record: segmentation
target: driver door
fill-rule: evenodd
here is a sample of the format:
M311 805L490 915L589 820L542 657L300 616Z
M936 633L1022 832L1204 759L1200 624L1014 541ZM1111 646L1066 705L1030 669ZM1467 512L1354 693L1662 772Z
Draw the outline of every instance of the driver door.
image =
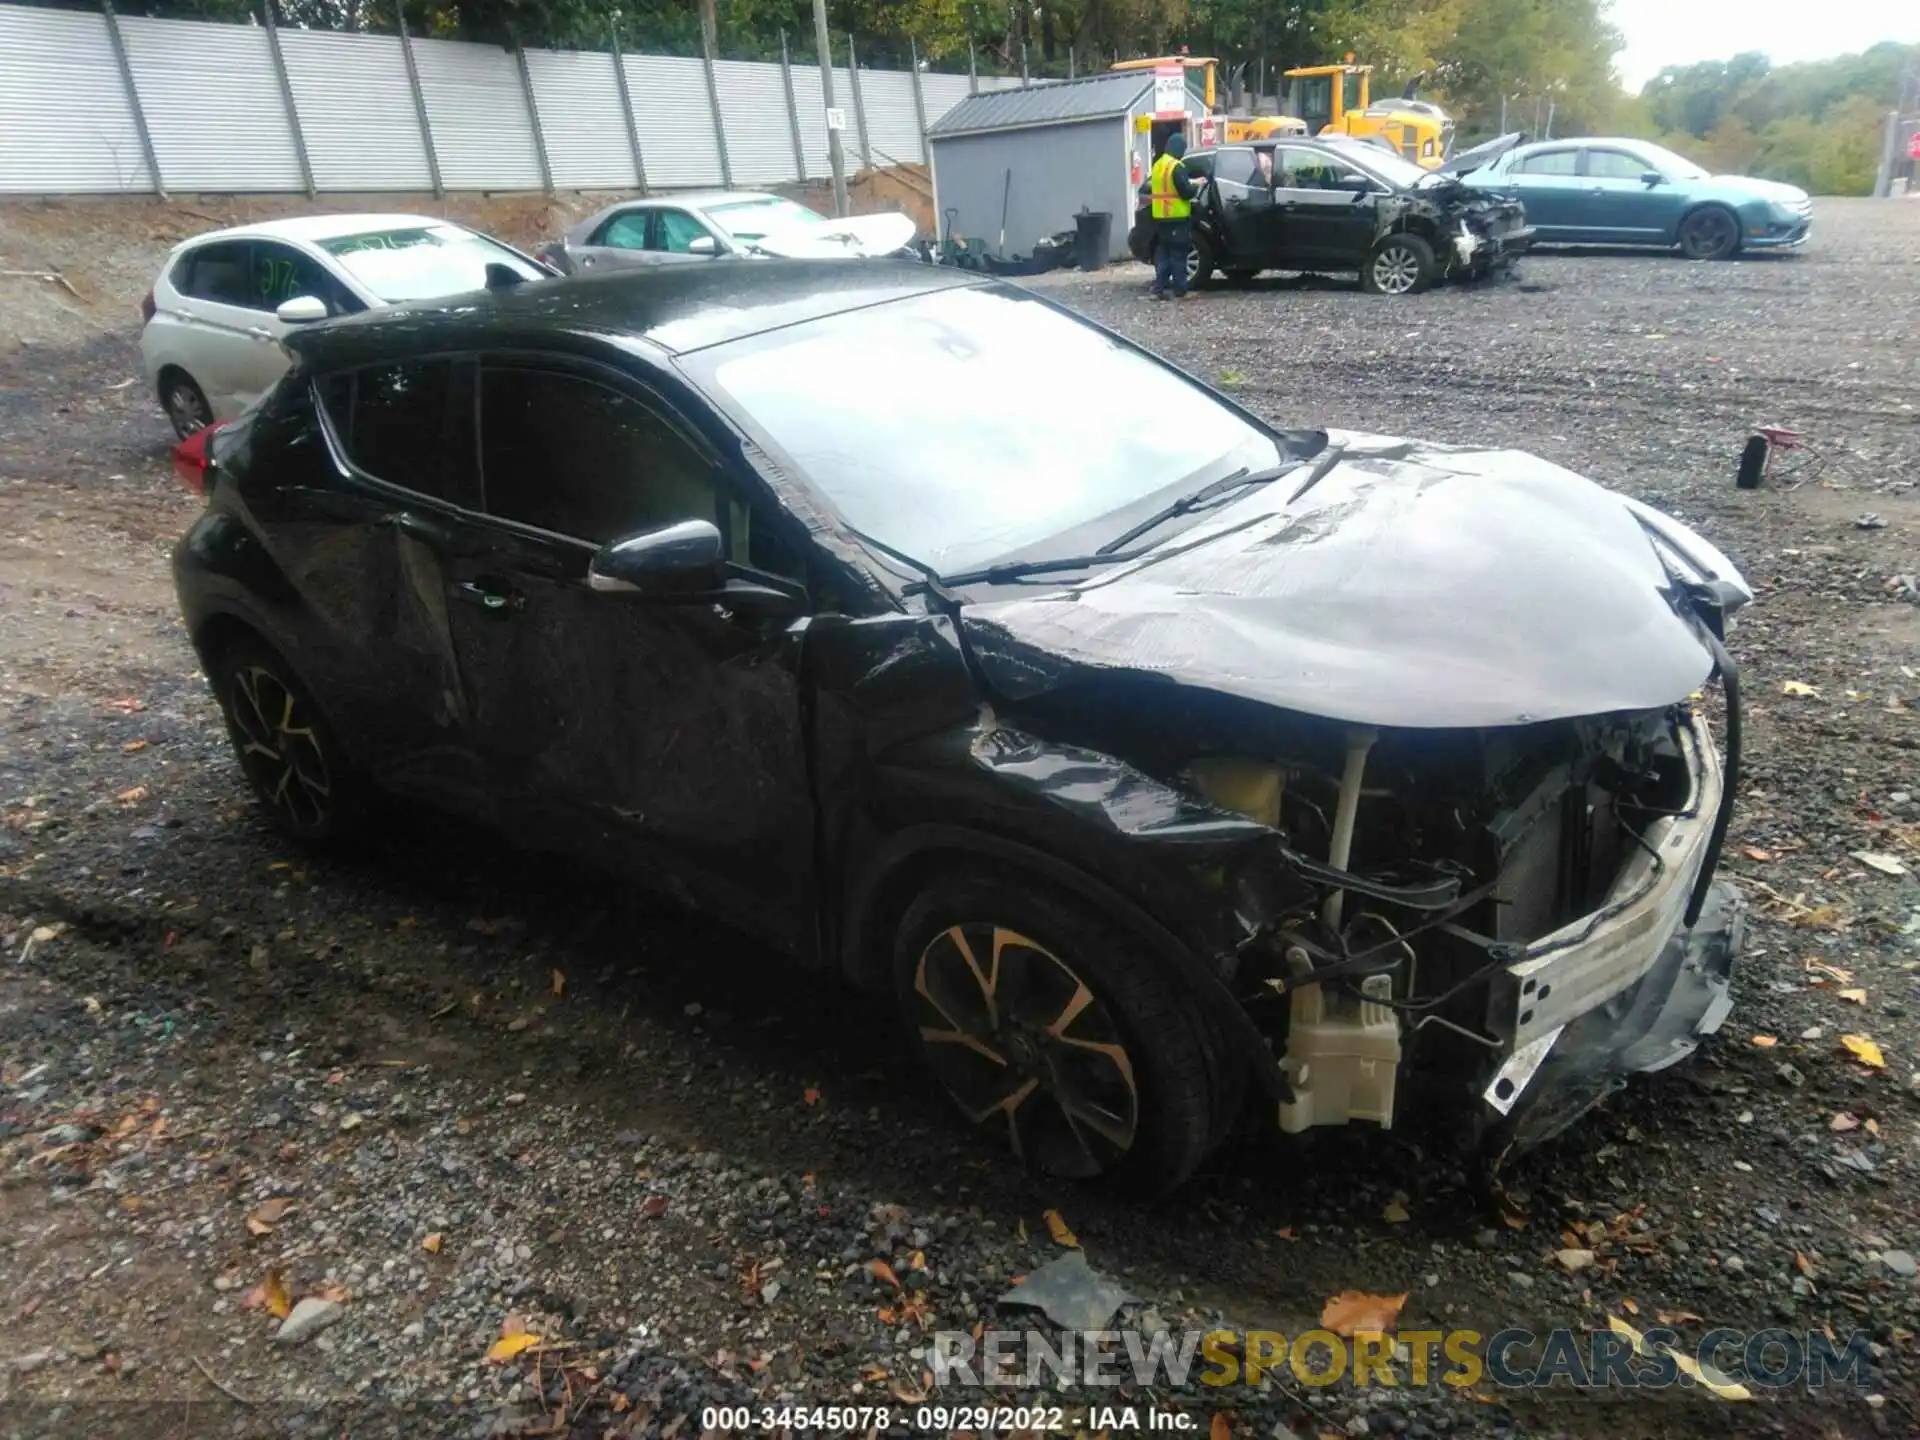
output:
M1585 149L1585 182L1595 238L1634 244L1665 243L1674 235L1684 197L1673 185L1664 181L1649 186L1644 176L1656 172L1644 158L1624 149L1590 146Z
M641 206L619 211L602 222L585 244L569 248L569 257L579 272L653 265L661 262L665 257L657 251L649 248L648 241L654 222L655 209L651 206Z
M690 597L673 601L597 592L586 583L590 559L605 542L693 518L717 524L738 570L793 574L804 569L780 519L746 500L716 453L658 399L620 377L557 357L483 360L479 404L482 504L489 543L449 559L455 641L475 738L504 817L552 848L588 853L737 918L781 946L803 941L810 889L812 810L803 745L797 665L802 619L737 612Z
M1281 242L1271 178L1271 151L1263 158L1252 148L1229 147L1214 153L1211 180L1226 252L1220 261L1228 270L1257 269L1271 264Z
M1275 196L1285 253L1284 264L1290 268L1358 268L1372 246L1378 224L1377 201L1381 188L1361 170L1325 152L1298 147L1279 147L1276 155L1277 181Z

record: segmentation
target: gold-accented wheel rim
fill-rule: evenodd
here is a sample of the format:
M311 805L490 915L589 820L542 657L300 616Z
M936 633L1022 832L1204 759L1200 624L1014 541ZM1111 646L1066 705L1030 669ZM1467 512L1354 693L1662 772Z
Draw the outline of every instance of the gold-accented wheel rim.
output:
M951 926L935 935L922 952L915 969L912 1006L923 1048L936 1076L970 1118L980 1124L1004 1124L1014 1152L1048 1172L1070 1178L1087 1178L1107 1171L1131 1150L1140 1116L1134 1065L1110 1013L1083 979L1046 948L1012 930L985 922Z
M315 830L325 824L332 806L331 779L322 745L296 697L270 670L255 665L234 672L229 700L242 765L260 797L300 830Z

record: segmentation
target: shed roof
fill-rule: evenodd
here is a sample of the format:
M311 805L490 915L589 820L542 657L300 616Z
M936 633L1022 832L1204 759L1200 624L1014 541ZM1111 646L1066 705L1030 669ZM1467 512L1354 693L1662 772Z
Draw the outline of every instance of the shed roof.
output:
M929 136L936 137L1123 116L1131 111L1153 88L1154 76L1150 69L1101 73L1072 80L1038 82L1023 87L984 92L964 98L929 128Z

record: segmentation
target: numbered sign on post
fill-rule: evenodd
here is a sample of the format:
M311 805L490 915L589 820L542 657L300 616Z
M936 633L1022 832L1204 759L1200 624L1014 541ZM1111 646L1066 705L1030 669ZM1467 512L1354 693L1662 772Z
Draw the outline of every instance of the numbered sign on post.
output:
M826 124L828 129L832 131L844 131L846 127L846 113L844 108L835 107L826 109Z

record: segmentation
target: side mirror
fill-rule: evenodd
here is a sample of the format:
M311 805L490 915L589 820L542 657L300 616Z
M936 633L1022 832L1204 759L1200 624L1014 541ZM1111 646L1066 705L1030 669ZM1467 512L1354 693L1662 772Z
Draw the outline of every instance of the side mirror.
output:
M717 256L719 252L718 242L711 236L701 236L690 241L688 245L688 253L696 255L711 256Z
M322 300L313 296L302 295L285 301L276 308L276 318L283 323L293 325L311 323L327 319L329 315L328 305Z
M719 529L709 521L694 519L635 534L606 545L593 558L588 569L588 584L595 592L626 593L655 598L693 598L711 594L722 587L723 542Z
M1650 170L1642 173L1640 178L1643 184L1650 188L1663 183L1664 177L1660 172Z

